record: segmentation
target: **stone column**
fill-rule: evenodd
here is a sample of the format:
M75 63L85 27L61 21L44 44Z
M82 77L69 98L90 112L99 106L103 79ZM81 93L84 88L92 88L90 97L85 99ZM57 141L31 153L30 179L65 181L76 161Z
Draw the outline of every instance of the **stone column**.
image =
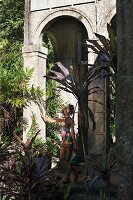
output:
M103 155L107 150L107 116L106 103L107 95L106 97L107 84L105 79L101 77L102 78L97 79L92 85L90 88L96 87L98 86L101 88L98 90L103 90L88 96L88 100L89 100L88 104L94 115L95 124L96 126L94 131L92 131L92 125L93 125L91 120L89 120L90 122L89 141L89 153L92 158L97 159L101 158Z
M47 48L46 48L42 46L28 45L30 46L24 46L23 48L24 66L28 68L34 68L34 71L30 81L30 85L28 86L38 86L43 89L45 90L46 81L44 77L42 77L46 75L46 64L47 52ZM25 110L24 108L23 117L27 119L28 123L28 127L25 127L24 129L23 136L23 140L25 141L27 137L27 132L29 129L31 125L32 121L31 119L32 113L36 115L37 119L38 127L41 131L40 133L43 138L45 139L46 137L45 125L40 116L40 111L37 105L34 104L36 103L31 103ZM45 100L45 97L44 98Z
M91 110L94 116L95 125L95 129L93 131L93 124L91 119L89 117L89 140L88 142L89 154L92 159L97 160L100 162L104 155L108 152L110 144L109 136L108 131L109 126L108 113L109 112L108 109L107 102L109 89L108 86L108 78L104 78L104 75L105 71L103 70L99 75L101 76L98 78L89 85L89 89L92 88L99 87L99 89L94 89L94 91L99 91L96 93L92 93L92 94L88 96L88 106ZM96 54L94 54L89 48L89 64L94 64L98 66L103 66L106 64L105 63L99 60ZM97 37L96 39L95 35L93 39L97 40Z

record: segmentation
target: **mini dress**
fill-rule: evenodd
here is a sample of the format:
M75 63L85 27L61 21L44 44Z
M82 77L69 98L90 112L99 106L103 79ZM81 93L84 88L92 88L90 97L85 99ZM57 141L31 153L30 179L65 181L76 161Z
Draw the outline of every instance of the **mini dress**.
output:
M68 120L68 118L64 118L62 124L61 122L60 131L60 135L62 139L61 143L61 147L63 147L73 149L74 144L73 143L73 139L71 135L70 128L71 130L71 124Z

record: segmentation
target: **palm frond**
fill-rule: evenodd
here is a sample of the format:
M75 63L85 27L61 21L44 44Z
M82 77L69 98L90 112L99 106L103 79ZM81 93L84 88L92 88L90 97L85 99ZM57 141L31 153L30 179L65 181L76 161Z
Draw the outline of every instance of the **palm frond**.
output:
M69 70L68 72L67 68L63 67L65 66L61 64L63 63L59 62L54 63L59 67L63 75L66 77L69 75Z

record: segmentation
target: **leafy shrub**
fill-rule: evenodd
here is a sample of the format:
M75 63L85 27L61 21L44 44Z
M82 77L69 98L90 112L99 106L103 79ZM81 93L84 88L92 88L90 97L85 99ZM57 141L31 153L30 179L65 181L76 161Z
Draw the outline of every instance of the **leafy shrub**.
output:
M0 157L2 154L4 150L4 159L0 160L0 181L1 185L0 186L2 197L5 197L5 200L10 199L30 200L45 199L53 200L59 197L60 193L58 193L58 182L59 182L61 178L56 176L54 172L54 171L48 169L48 164L49 164L47 159L44 154L43 156L42 154L39 155L35 152L37 152L36 148L33 147L33 144L39 132L39 131L35 134L36 135L30 139L32 140L28 140L27 143L23 143L21 139L17 136L15 137L16 141L12 142L11 144L7 146L7 145L0 149Z

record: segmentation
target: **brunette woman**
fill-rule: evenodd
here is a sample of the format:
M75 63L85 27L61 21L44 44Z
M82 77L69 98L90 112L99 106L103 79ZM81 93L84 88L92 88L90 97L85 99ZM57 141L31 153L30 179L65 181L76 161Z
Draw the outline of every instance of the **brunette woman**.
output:
M66 176L63 182L64 184L70 182L70 174L72 170L74 174L74 180L77 181L79 172L78 170L70 165L70 159L74 150L75 152L77 148L76 144L75 135L74 126L74 122L72 118L72 116L74 112L74 106L70 104L69 105L64 107L62 110L63 117L61 118L53 118L45 117L42 112L41 115L41 116L44 122L53 123L59 123L60 125L60 134L62 139L60 147L60 162L66 163L68 164L68 168ZM64 159L67 155L67 159L65 161Z

